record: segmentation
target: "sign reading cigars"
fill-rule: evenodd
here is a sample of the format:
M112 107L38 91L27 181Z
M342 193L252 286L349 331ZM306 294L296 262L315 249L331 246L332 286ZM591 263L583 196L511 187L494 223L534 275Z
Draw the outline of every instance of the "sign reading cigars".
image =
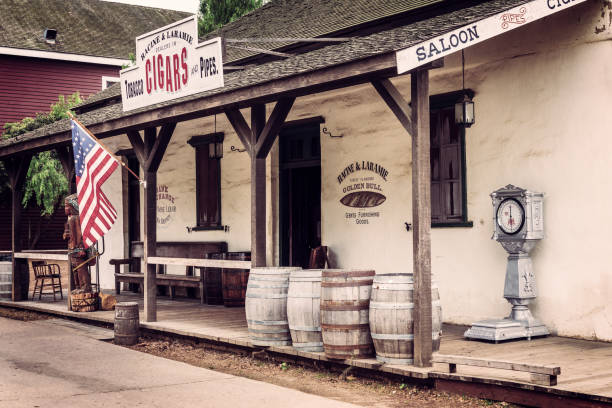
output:
M404 73L448 55L526 24L563 10L586 1L587 0L534 0L476 22L454 30L406 49L396 52L398 74Z
M216 38L198 44L197 23L196 17L193 16L140 36L136 38L136 66L121 70L120 75L123 111L131 110L224 86L221 38Z

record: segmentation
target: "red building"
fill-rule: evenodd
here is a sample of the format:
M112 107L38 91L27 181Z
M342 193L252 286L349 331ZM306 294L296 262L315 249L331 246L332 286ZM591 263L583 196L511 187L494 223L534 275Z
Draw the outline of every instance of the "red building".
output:
M83 100L118 81L120 67L130 63L129 56L135 49L134 37L186 17L189 13L96 0L1 0L0 5L0 136L3 132L5 123L19 121L25 117L32 117L41 112L48 112L51 105L57 101L59 95L69 96L78 90ZM61 209L42 226L38 208L28 208L24 214L22 225L25 248L51 249L64 244L60 239L64 218ZM3 197L0 187L0 250L10 249L10 199Z

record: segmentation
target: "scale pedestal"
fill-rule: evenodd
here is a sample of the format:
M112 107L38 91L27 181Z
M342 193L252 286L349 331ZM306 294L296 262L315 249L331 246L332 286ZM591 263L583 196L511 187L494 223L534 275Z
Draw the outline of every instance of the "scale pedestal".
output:
M509 185L491 194L496 215L504 201L513 200L525 210L525 221L517 234L507 234L500 227L497 218L495 223L496 227L493 238L499 241L508 254L504 291L504 298L512 305L512 309L508 317L501 319L488 319L474 323L464 334L466 338L486 340L497 342L507 340L525 338L529 340L533 337L550 335L549 331L544 324L534 318L528 307L531 300L536 298L536 284L531 259L529 254L537 242L543 238L543 230L541 193L534 193Z
M525 339L529 340L533 337L550 335L548 330L543 324L536 320L534 325L527 325L520 321L508 318L499 320L484 320L479 322L473 323L472 327L465 332L464 336L468 338L485 340L497 342L506 340L527 338Z

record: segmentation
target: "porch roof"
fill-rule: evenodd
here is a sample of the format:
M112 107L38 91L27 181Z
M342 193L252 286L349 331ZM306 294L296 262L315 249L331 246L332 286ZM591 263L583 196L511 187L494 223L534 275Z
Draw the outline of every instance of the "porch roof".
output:
M305 53L256 66L248 66L243 70L226 74L224 87L149 106L128 112L123 112L121 103L111 104L79 115L80 121L100 138L121 134L128 130L138 130L168 122L178 122L219 113L230 107L247 107L254 103L273 102L284 96L301 96L367 82L374 77L389 77L397 75L395 51L409 47L460 27L528 2L527 0L493 0L395 28L362 37L355 37L346 42L328 46ZM15 139L0 141L0 158L22 153L45 150L69 143L71 137L69 120L65 119L21 135ZM120 94L119 84L103 91L105 98L113 98Z

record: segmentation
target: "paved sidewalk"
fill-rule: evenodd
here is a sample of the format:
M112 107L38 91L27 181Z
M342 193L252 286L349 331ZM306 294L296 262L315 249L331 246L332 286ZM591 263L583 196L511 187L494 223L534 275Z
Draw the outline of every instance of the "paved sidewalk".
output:
M52 321L23 322L0 318L0 408L39 407L176 407L237 408L241 407L342 408L357 407L353 405L265 383L208 370L134 351L97 340L106 336L104 329L86 331L75 325Z

